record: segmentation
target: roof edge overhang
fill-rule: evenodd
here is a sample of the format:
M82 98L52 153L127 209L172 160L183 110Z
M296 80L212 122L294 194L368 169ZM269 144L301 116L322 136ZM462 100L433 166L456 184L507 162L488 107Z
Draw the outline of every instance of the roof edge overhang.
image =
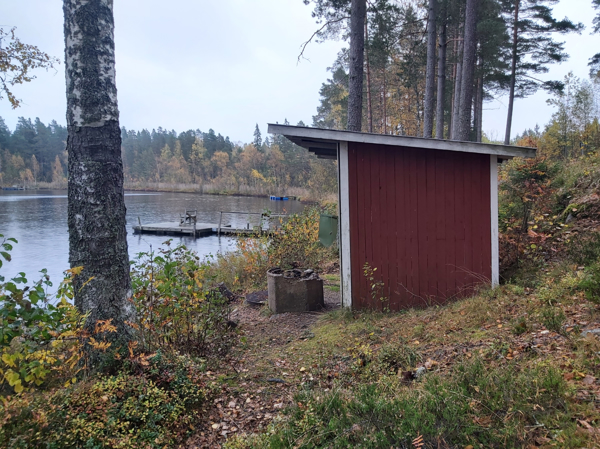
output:
M508 159L516 157L531 158L536 157L536 149L532 148L492 144L413 137L356 132L275 124L268 124L268 133L282 135L298 145L303 147L323 158L336 159L338 143L343 141L381 145L440 150L495 155L502 159Z

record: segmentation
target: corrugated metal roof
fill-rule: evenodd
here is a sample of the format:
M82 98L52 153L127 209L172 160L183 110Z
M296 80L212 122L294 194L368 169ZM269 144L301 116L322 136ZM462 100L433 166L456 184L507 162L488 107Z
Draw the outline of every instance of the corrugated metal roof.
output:
M536 149L531 148L482 143L444 140L392 135L387 135L305 127L275 124L268 124L268 133L282 135L298 145L303 147L323 158L336 159L338 143L343 141L415 148L419 148L496 155L503 160L515 157L533 158L536 154Z

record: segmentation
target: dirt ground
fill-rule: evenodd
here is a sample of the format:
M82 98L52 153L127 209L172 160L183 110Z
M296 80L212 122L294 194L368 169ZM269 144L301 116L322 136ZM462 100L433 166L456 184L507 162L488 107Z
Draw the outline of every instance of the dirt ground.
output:
M252 434L265 428L283 408L290 404L297 385L297 367L286 366L285 355L294 342L312 338L311 328L323 314L341 307L341 297L339 291L335 291L328 287L325 280L324 298L325 308L320 312L272 314L266 305L255 305L245 302L244 298L238 299L232 306L231 320L237 323L242 343L233 351L228 371L208 374L222 385L219 395L203 413L206 419L197 429L198 433L188 441L186 448L207 448L220 447L227 437L235 434L244 433Z

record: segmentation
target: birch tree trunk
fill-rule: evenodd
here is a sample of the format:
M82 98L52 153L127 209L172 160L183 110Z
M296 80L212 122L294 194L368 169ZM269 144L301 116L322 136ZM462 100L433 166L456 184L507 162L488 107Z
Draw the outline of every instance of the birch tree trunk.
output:
M472 104L474 87L474 78L476 59L476 51L477 43L476 36L477 14L479 0L467 0L465 14L465 22L463 52L462 77L461 81L460 102L457 131L458 130L455 140L468 141L471 128L472 108Z
M423 137L427 138L431 138L433 134L435 89L435 75L436 43L436 26L437 4L437 0L429 0L427 32L427 51L426 74L426 81L424 107L424 118Z
M105 337L125 343L132 337L132 328L125 323L134 319L135 311L130 301L131 285L125 223L125 209L123 186L123 167L121 157L121 136L115 79L113 0L64 0L65 67L66 75L67 113L69 262L71 267L84 266L83 272L74 281L75 303L81 312L90 314L85 326L92 328L97 320L112 320L118 331Z
M513 30L512 52L510 85L509 96L507 119L505 137L504 141L505 145L509 145L510 141L512 124L512 120L514 104L516 77L516 71L518 52L518 24L520 0L515 0L515 8Z
M446 31L447 27L446 13L445 8L442 12L442 21L440 28L438 50L438 64L437 97L436 126L436 139L444 139L445 119L444 121L445 103L446 66L447 40L447 35Z
M361 132L362 127L362 109L363 103L362 99L363 89L364 63L364 26L366 15L366 0L351 0L351 7L350 32L350 48L349 55L350 59L349 76L348 119L348 130Z

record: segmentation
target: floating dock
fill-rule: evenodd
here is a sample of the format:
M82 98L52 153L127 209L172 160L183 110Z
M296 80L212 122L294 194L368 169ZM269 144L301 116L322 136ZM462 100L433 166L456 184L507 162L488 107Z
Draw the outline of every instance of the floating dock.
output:
M213 234L217 232L218 224L206 223L196 223L196 226L190 225L180 226L179 222L164 222L160 223L146 224L133 226L134 233L146 233L164 235L177 235L204 236Z
M269 219L284 219L289 216L286 214L272 214L245 212L232 212L220 211L219 224L213 223L194 223L194 220L188 221L183 224L181 222L166 222L147 224L143 224L138 220L139 224L132 227L135 234L138 233L179 236L187 236L202 237L216 234L233 235L263 234L271 232L278 227L276 223L269 224ZM231 224L223 224L223 214L228 215L244 215L248 217L247 223L245 228L233 228ZM258 216L258 223L254 224L250 223L249 216Z

